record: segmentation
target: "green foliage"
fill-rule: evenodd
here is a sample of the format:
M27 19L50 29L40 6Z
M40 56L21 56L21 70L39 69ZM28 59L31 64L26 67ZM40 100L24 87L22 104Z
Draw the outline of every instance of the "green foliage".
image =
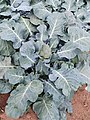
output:
M78 88L84 84L87 84L86 90L90 92L90 53L89 55L90 47L90 4L89 0L1 0L0 3L0 93L10 93L10 97L8 98L6 107L5 108L6 115L12 118L18 118L24 114L31 105L38 117L38 120L66 120L66 111L72 113L71 100L74 93Z

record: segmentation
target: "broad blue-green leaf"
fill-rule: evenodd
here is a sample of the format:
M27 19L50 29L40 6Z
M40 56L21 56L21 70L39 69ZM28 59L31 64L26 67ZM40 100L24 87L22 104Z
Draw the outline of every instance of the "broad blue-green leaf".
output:
M69 59L74 58L78 53L77 49L76 51L76 47L72 42L68 42L62 47L61 47L60 51L57 52L57 53L60 58L65 57Z
M68 96L72 90L76 91L77 90L79 86L82 86L80 85L85 83L85 80L84 79L77 69L71 69L63 67L60 69L56 70L52 70L52 74L56 74L55 75L56 82L54 79L55 83L57 89L62 89L64 95ZM53 80L51 79L50 79L51 81ZM57 79L56 77L57 75ZM54 78L54 75L53 76Z
M53 85L54 84L48 81L43 82L45 83L45 91L51 95L53 95L53 100L57 102L58 101L61 99L62 95L60 91Z
M22 17L21 18L21 19L27 29L30 34L31 35L32 35L31 26L30 25L30 21L29 20Z
M49 14L50 16L50 12L47 10L42 2L40 2L38 3L33 6L33 10L35 15L36 16L41 19L44 20L46 19L44 18L47 18Z
M5 6L5 2L6 1L2 0L0 2L0 13Z
M54 12L47 17L47 21L50 27L49 30L49 34L50 38L53 38L53 36L58 35L62 35L63 27L64 22L65 22L63 14L64 13Z
M83 0L77 0L76 4L78 8L82 7L85 3L84 2ZM82 9L83 8L81 8L81 9Z
M32 102L35 102L37 100L39 93L40 95L43 91L43 84L38 80L32 80L34 81L30 81L27 85L19 85L11 94L7 102L7 105L5 110L7 115L8 116L14 118L18 118L26 111L27 105L28 100ZM9 109L12 108L11 110Z
M59 40L58 36L55 36L51 38L50 41L50 48L52 49L57 47L59 43L60 40Z
M30 5L31 0L10 0L11 4L11 6L10 6L13 11L17 11L15 10L20 11L26 11L24 12L29 11L31 11L32 7Z
M12 104L7 104L9 105L5 107L5 112L8 117L16 119L23 115L27 109L28 104L26 103L23 104L18 101L18 103L16 103L18 107L19 105L20 109L19 110L17 106L16 108L16 104L15 106ZM17 100L21 98L19 96ZM15 102L17 102L16 99Z
M87 10L86 9L82 7L82 8L78 10L75 14L76 14L77 18L79 18L79 20L84 21L82 20L86 20L82 18L85 17L87 13Z
M25 68L26 69L34 65L36 61L37 55L35 53L35 47L33 42L31 41L27 41L29 42L24 43L20 49L20 53L22 57L19 59L20 61L21 66Z
M69 32L70 40L70 41L74 42L72 43L77 46L77 49L78 47L81 51L85 52L83 51L89 51L90 49L90 37L89 33L82 29L80 28L82 27L71 26L73 27L69 27L68 32Z
M39 19L39 18L32 14L30 16L30 22L34 25L39 25L43 23L43 21Z
M14 21L8 22L10 21L5 21L7 22L4 22L0 25L1 29L0 27L1 33L0 31L0 36L2 40L11 41L13 42L13 45L15 49L19 48L21 46L21 42L24 41L26 40L24 39L28 36L25 36L26 34L25 35L26 31L25 26L24 25L19 23L15 23Z
M90 91L90 67L89 63L85 63L84 67L80 70L82 71L80 71L82 76L86 78L87 87L85 88L89 93Z
M52 100L49 99L51 98L41 98L43 99L39 101L35 103L34 102L33 108L36 113L38 116L39 120L59 120L59 113L57 108L55 104Z
M82 76L86 78L86 83L89 84L90 84L90 73L89 75L90 71L90 66L88 62L86 63L85 63L84 67L80 70L82 71L80 71Z
M76 1L74 0L63 0L66 2L64 3L63 3L62 7L63 7L68 11L76 11Z
M57 0L46 0L46 4L51 6L56 9L57 9L57 8L61 3L61 1Z
M5 73L9 68L13 68L15 66L11 65L11 58L9 57L5 57L5 59L1 60L0 61L0 79L3 79L3 77Z
M10 81L8 82L11 84L16 84L22 82L23 82L24 76L23 77L24 73L24 70L23 69L18 67L19 68L14 69L16 68L13 68L9 70L7 70L7 72L5 74L5 79Z
M11 42L0 40L0 54L2 55L9 56L13 54L15 52L13 46Z
M11 15L11 11L12 10L8 9L8 7L5 0L0 0L0 15L4 16L8 16L7 17Z
M9 93L10 92L12 88L10 84L6 81L4 80L0 80L0 93L4 94L5 93Z
M43 24L41 24L41 25L37 27L37 28L39 32L39 33L36 34L37 41L38 40L42 42L47 40L48 38L47 27Z
M14 65L19 66L21 64L19 62L20 54L21 53L17 52L16 53L12 55L12 58Z
M36 67L36 72L42 74L48 75L49 73L49 68L45 66L45 63L41 61L39 61Z
M1 16L5 16L6 17L11 16L11 10L9 9L7 8L9 7L4 6L3 10L0 14ZM4 8L6 7L6 9Z
M65 14L66 24L69 26L75 25L76 23L76 19L74 15L71 11L67 11L63 14Z

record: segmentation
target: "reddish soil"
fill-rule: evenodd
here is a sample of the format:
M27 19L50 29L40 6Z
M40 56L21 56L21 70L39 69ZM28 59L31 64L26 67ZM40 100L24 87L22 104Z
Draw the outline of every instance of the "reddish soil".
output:
M73 113L71 114L67 114L67 120L90 120L90 93L89 93L85 90L85 86L84 86L78 90L75 94L72 100L73 109Z
M75 94L72 100L73 109L73 113L71 114L67 114L67 120L90 120L90 93L89 93L85 90L85 86L84 86L78 90ZM5 104L6 104L6 101L8 97L8 95L0 95L0 108L2 112L1 114L0 112L0 120L15 120L13 119L7 118L4 112L3 112ZM25 115L18 119L16 120L38 120L34 112L30 109Z

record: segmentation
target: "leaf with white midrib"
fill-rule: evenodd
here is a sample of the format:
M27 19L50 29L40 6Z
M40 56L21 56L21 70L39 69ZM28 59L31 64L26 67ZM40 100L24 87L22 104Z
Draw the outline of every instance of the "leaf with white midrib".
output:
M17 37L20 42L22 42L22 40L17 33L13 30L7 25L6 27L12 32L13 32L13 34Z
M57 107L54 102L51 98L48 97L50 96L46 96L42 98L41 98L39 102L38 100L35 104L34 102L33 109L38 116L39 119L42 120L59 120L59 112Z
M66 53L74 50L76 49L67 49L69 50L64 50L56 53L59 53L57 54L62 53Z
M32 83L31 81L27 86L25 90L22 95L21 100L23 99L26 94L26 93L30 87Z
M58 93L58 91L53 87L54 86L49 83L49 82L45 81L45 83L49 85Z
M17 0L13 0L12 4L10 5L13 6L16 1Z
M44 99L43 98L43 102L48 113L51 119L52 120L53 120L53 119L49 111L49 109Z
M78 39L73 41L73 43L74 43L87 39L87 38L90 39L90 37L82 37Z
M35 63L31 58L26 55L27 59L28 59L33 63Z
M50 36L51 39L52 37L57 24L58 19L56 19L52 30Z
M65 82L69 87L70 89L70 87L69 83L68 83L66 78L60 73L58 71L54 70Z
M67 11L70 11L71 3L73 1L69 0L69 5Z
M22 20L28 30L31 36L32 34L32 33L30 29L30 25L29 28L24 18L22 16L21 18Z
M51 69L51 70L56 72L65 82L69 87L70 89L70 86L66 78L60 73L56 70L52 68L47 65L46 64L47 67Z

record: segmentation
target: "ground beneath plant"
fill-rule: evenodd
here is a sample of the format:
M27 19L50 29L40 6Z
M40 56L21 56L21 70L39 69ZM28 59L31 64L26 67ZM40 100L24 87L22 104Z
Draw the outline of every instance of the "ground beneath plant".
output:
M84 86L78 90L75 94L72 100L73 110L73 114L67 114L67 120L90 120L90 93L89 93L85 90L85 86ZM6 95L0 95L0 108L2 109L0 115L0 120L15 120L13 119L7 118L4 112L4 109L8 95L4 96ZM30 109L29 110L24 116L23 116L19 119L17 120L37 120L37 118L34 112Z
M85 86L84 86L78 90L75 94L72 100L73 110L73 114L67 114L67 120L90 120L90 93L89 93L85 90Z

